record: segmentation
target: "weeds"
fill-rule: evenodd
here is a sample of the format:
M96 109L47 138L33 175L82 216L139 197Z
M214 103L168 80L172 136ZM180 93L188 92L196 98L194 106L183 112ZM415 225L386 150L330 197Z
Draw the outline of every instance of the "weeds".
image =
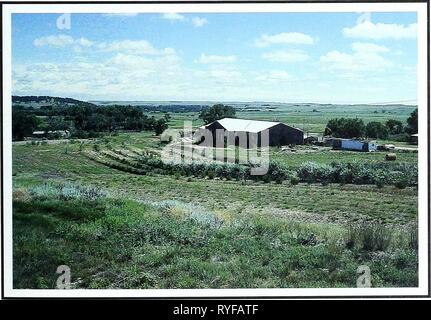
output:
M393 239L393 231L389 228L385 226L378 223L373 223L364 222L354 225L350 225L348 229L348 234L346 243L346 247L350 249L356 248L367 251L383 251L387 250L391 243Z
M393 248L393 231L376 224L359 224L346 233L346 243L342 241L344 230L325 225L314 226L264 215L246 214L231 217L227 220L202 207L178 201L138 202L130 200L105 197L102 191L75 185L45 185L16 190L13 207L14 213L14 288L55 288L56 271L57 265L66 264L72 268L72 280L75 288L207 288L308 287L355 287L357 265L368 264L373 272L373 286L417 286L417 252L414 246L415 233L403 233L403 240Z
M33 187L28 190L29 194L34 198L40 200L50 199L69 200L85 200L92 201L97 200L106 196L105 192L97 188L93 187L85 187L68 183L64 184L57 184L45 183L47 184L40 185Z

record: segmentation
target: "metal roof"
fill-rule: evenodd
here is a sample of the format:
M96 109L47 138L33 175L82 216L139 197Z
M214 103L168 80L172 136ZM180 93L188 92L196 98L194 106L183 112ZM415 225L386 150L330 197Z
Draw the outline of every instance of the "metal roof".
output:
M231 118L224 118L216 121L221 125L228 131L247 132L251 132L255 133L263 131L281 123L279 122L261 121L255 120L251 120Z

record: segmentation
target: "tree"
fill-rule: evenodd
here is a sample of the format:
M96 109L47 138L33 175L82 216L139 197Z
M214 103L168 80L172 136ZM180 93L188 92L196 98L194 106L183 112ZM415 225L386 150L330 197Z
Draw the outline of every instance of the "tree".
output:
M386 126L388 129L390 134L400 134L404 131L404 127L402 122L398 120L390 119L386 121Z
M12 116L12 135L14 140L23 140L25 136L31 135L36 128L39 122L36 116L28 114L24 111L13 111Z
M167 122L171 120L171 118L170 114L166 112L165 114L164 112L164 117Z
M407 126L405 129L406 132L410 134L414 134L418 133L418 109L415 109L407 120Z
M213 106L205 109L200 112L199 117L201 119L203 119L204 123L207 124L220 119L225 118L235 118L235 113L236 113L234 108L230 106L226 106L222 104L217 104Z
M362 120L357 118L353 119L345 118L336 118L328 121L325 131L325 135L331 135L335 137L344 138L350 138L359 137L363 136L365 130L365 126Z
M56 117L51 116L47 118L46 123L47 121L47 126L46 130L49 131L64 130L68 130L70 126L70 123L66 122L63 117L59 116L54 116Z
M165 118L161 118L157 120L156 120L153 126L154 128L155 134L158 135L162 134L168 127L167 123Z
M370 138L374 138L385 139L388 137L388 129L385 125L380 122L372 121L367 124L365 130L366 136Z

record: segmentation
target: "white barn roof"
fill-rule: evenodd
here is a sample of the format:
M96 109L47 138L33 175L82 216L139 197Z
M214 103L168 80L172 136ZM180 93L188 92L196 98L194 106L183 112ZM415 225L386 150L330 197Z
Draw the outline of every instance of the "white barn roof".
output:
M224 118L216 121L221 125L228 131L246 132L250 132L257 133L270 128L276 125L280 124L280 122L261 121L255 120L238 119L232 118ZM206 127L209 125L205 126Z

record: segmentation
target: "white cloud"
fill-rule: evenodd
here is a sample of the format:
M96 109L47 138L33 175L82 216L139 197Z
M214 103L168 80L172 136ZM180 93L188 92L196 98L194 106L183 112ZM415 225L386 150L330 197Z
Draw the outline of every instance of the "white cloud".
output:
M48 46L61 47L72 46L74 51L77 53L83 53L85 48L93 47L100 51L107 52L131 52L135 54L152 55L170 55L175 54L175 50L172 48L157 49L149 42L145 40L119 40L108 42L95 42L82 37L77 39L72 38L71 36L63 35L59 35L57 36L50 36L38 38L34 40L34 45L39 47L42 46Z
M270 83L278 83L276 82L291 80L292 78L289 73L283 70L270 70L269 72L263 73L257 76L256 80L263 82Z
M413 23L408 25L398 24L393 24L377 23L375 24L370 21L365 21L353 27L349 28L343 28L343 34L347 37L353 38L372 39L376 40L385 39L412 39L417 37L417 24Z
M74 44L74 39L70 36L61 34L59 35L54 35L42 37L35 39L33 43L36 47L46 46L63 47Z
M184 15L176 13L164 13L160 16L164 19L169 20L173 22L179 21L182 22L186 22L190 23L195 27L201 27L209 23L207 19L202 17L197 16L189 18Z
M225 56L219 55L211 55L201 54L201 55L197 61L196 59L196 62L204 64L218 64L231 63L236 61L236 56L232 55Z
M88 47L90 47L95 43L85 38L81 38L76 40L75 39L75 44L77 44L81 46Z
M273 35L269 35L265 34L255 40L255 47L266 47L273 44L304 44L309 45L314 43L314 39L310 36L306 34L297 32L289 32L285 33L281 33Z
M263 59L268 60L272 62L301 62L305 61L309 58L307 54L302 51L298 50L290 50L286 51L281 50L265 53L262 56Z
M97 44L97 48L103 51L110 52L114 51L125 52L132 52L136 54L161 55L165 55L174 54L175 50L171 48L158 49L154 48L152 44L145 40L121 40L119 41L103 42Z
M352 53L346 53L334 50L327 53L320 58L320 67L322 71L334 73L336 76L347 78L365 77L378 72L383 71L394 66L395 65L381 54L388 51L388 49L384 47L368 43L352 43Z
M97 61L88 62L44 63L28 64L22 65L18 64L13 66L13 91L17 93L26 94L34 92L35 94L84 97L97 97L102 98L104 96L113 98L123 96L133 97L163 94L163 92L176 92L182 80L187 79L187 73L183 71L178 57L174 55L164 56L142 56L130 54L118 53L112 57Z
M191 20L193 25L196 27L201 27L205 25L206 24L208 24L208 20L205 18L197 17L193 17Z
M214 70L209 70L208 72L209 76L217 80L220 80L225 82L240 81L242 78L242 73L236 70L226 70L216 69Z
M388 48L383 46L372 43L359 42L355 42L351 44L353 51L360 52L377 53L388 52L389 50Z
M177 13L163 13L162 16L163 19L165 19L173 21L184 21L186 19L185 16Z

